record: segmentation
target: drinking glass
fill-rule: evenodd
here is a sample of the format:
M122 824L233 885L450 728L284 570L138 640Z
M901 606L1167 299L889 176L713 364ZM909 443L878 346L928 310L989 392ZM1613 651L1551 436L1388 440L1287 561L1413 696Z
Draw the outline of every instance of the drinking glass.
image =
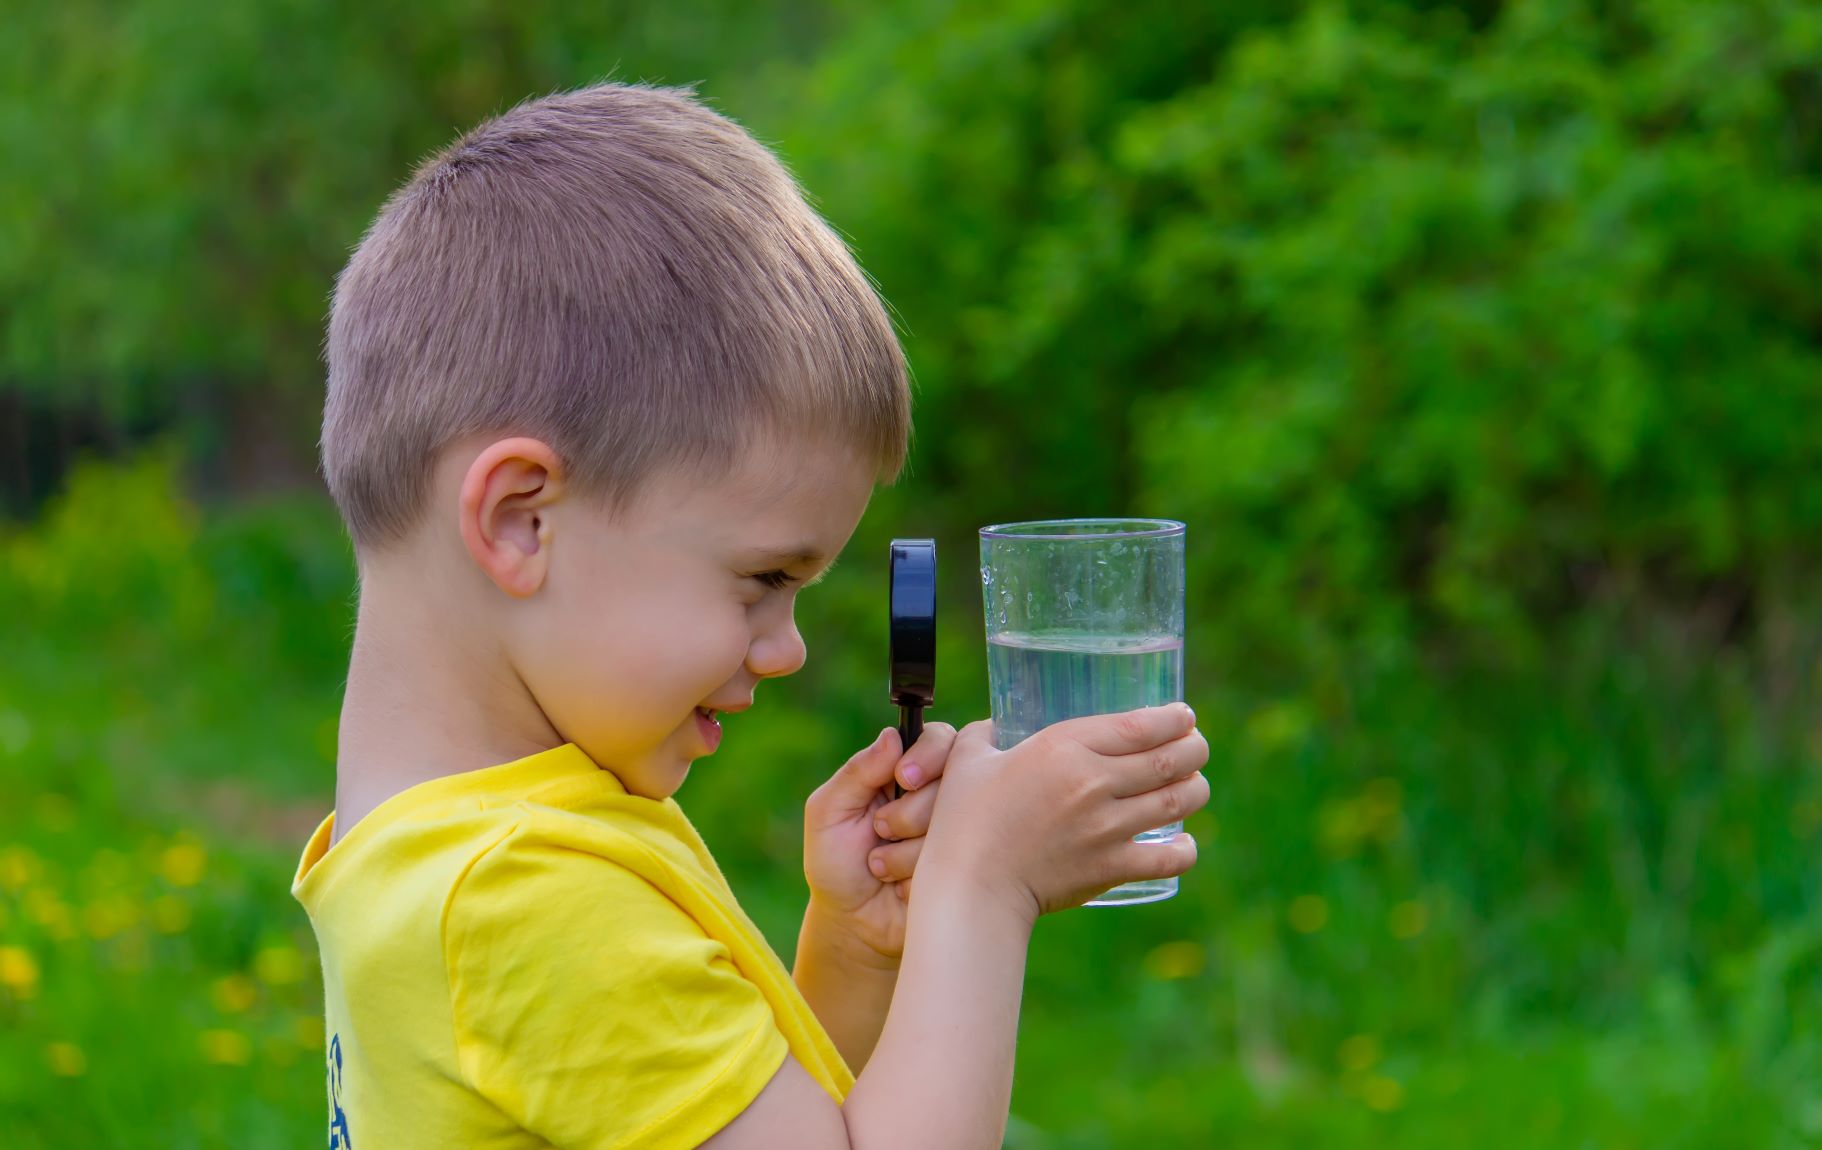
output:
M979 532L992 714L998 747L1005 750L1047 726L1077 716L1121 712L1183 699L1186 525L1173 520L1089 518L1008 523L984 527ZM1086 904L1093 906L1135 904L1170 898L1180 887L1177 877L1122 884ZM1136 835L1138 842L1167 841L1183 829L1180 822Z

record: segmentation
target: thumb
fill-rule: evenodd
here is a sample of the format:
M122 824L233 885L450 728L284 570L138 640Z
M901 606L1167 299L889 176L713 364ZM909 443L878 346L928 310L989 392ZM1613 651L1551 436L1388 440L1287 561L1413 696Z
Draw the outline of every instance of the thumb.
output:
M955 745L950 754L965 744L979 744L984 747L996 749L994 724L991 719L981 719L967 724L958 732Z
M888 727L883 729L873 743L851 757L836 773L830 781L831 797L841 802L863 805L871 801L875 793L892 781L902 750L896 728Z

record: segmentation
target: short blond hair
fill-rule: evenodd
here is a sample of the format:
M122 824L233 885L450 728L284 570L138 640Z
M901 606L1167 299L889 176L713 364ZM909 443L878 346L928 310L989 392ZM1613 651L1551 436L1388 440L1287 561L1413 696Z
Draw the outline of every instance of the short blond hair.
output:
M474 129L428 161L388 200L336 282L326 344L328 379L321 443L324 477L359 549L403 538L421 517L436 456L447 444L478 433L525 434L543 439L564 459L573 486L623 508L658 471L685 466L708 483L722 479L758 431L836 438L876 463L879 482L895 481L909 448L910 398L905 359L885 307L844 243L807 203L793 177L770 151L686 90L615 83L526 102Z

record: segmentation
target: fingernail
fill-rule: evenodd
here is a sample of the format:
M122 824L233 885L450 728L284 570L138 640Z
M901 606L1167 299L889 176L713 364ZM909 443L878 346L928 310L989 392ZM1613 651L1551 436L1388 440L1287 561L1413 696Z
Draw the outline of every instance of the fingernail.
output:
M891 837L887 824L883 818L877 818L875 822L875 828L877 836L882 839L890 839Z
M869 868L876 877L884 878L886 867L883 859L877 856L872 856L869 861Z
M887 735L892 728L887 727L882 729L871 749L876 749L884 745Z
M1189 719L1192 725L1196 722L1196 716L1194 710L1187 703L1183 703L1182 706L1184 712Z
M913 790L920 786L925 779L922 769L915 763L904 763L900 769L900 775L904 788Z

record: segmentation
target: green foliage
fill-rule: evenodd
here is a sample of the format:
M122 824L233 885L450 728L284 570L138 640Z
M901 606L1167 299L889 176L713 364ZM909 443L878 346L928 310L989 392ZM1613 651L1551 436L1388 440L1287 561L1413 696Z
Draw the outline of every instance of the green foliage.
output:
M1064 1148L1125 1145L1136 1128L1161 1145L1199 1145L1214 1132L1249 1145L1456 1145L1465 1130L1485 1144L1793 1145L1808 1085L1822 1069L1822 924L1810 909L1822 792L1790 768L1794 727L1758 705L1738 659L1686 670L1649 652L1615 655L1614 637L1591 624L1546 674L1343 675L1350 713L1337 720L1301 696L1262 703L1229 685L1191 691L1217 754L1215 803L1191 822L1205 859L1176 900L1139 911L1073 912L1042 923L1032 953L1011 1146ZM32 799L0 810L0 1108L31 1146L132 1142L138 1129L182 1130L182 1145L304 1145L322 1121L313 961L307 927L285 890L303 835L326 810L352 571L326 506L277 503L204 518L177 492L168 455L83 471L37 527L0 542L5 594L33 621L0 669L0 788ZM883 699L877 563L858 551L800 603L812 660L802 675L770 685L680 795L760 925L788 955L801 902L801 799L891 714ZM945 620L941 717L971 720L983 695L976 619Z
M862 251L908 319L925 394L923 463L974 519L1145 510L1189 520L1199 535L1197 589L1222 607L1222 656L1281 657L1290 672L1448 631L1512 655L1536 653L1550 621L1594 595L1656 590L1680 597L1724 582L1744 597L1787 595L1822 526L1819 401L1822 237L1822 19L1813 5L1648 3L1600 15L1574 2L1512 6L1478 29L1454 12L1314 5L1281 24L1225 4L1174 20L1079 2L966 10L943 7L909 39L887 31L819 67L816 135L794 138L814 186L847 207Z
M817 40L823 15L818 6L679 3L559 4L280 2L215 7L146 0L128 5L32 1L9 10L9 33L0 51L0 251L0 382L116 412L212 411L246 388L284 405L303 444L317 399L320 330L333 277L385 196L455 132L525 97L610 76L685 84L723 75L728 58L745 59L754 74L792 59Z
M416 159L515 98L608 75L689 81L779 146L901 313L918 382L918 440L908 481L877 496L840 569L799 601L810 664L767 690L680 795L768 936L788 954L801 904L801 799L893 715L884 702L883 542L933 534L945 557L937 717L965 723L985 709L973 529L1038 515L1160 514L1191 524L1190 695L1215 748L1213 805L1193 823L1205 861L1171 903L1045 921L1033 950L1010 1146L1035 1150L1131 1145L1801 1146L1822 1138L1822 926L1814 907L1822 817L1814 706L1822 633L1804 573L1820 557L1822 437L1822 16L1805 3L1221 4L754 5L189 7L139 0L122 10L28 3L0 48L0 391L107 413L129 439L147 411L176 427L166 447L73 472L34 523L0 534L0 794L0 1128L20 1144L307 1145L322 1123L308 929L284 892L303 834L326 807L354 590L347 546L320 495L234 504L203 485L248 409L270 410L297 444L313 438L323 300L348 245Z

